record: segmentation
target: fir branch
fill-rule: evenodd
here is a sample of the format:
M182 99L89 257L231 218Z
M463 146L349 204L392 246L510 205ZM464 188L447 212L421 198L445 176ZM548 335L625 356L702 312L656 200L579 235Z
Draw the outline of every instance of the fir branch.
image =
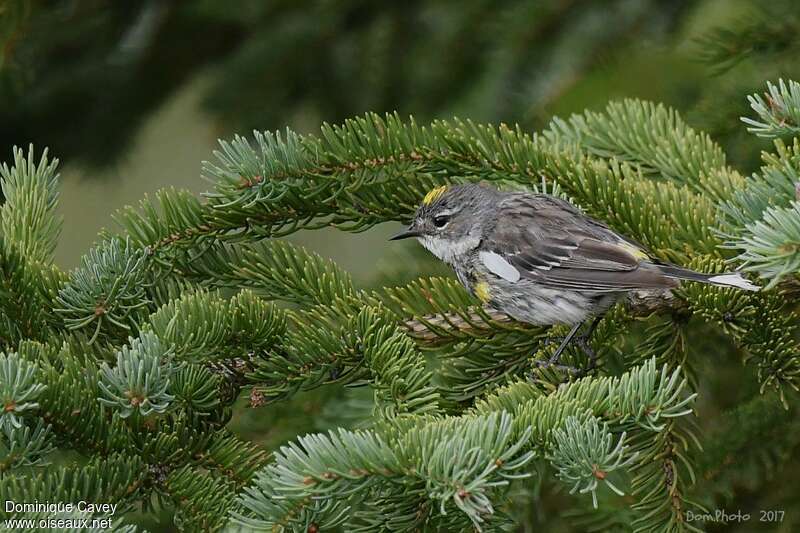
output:
M654 357L659 364L666 364L671 368L681 367L692 384L693 389L697 388L698 377L695 371L695 366L690 359L687 338L687 323L692 314L684 309L672 313L648 326L645 332L645 341L626 354L626 362L633 364L639 363L644 360Z
M734 191L729 200L719 204L718 231L721 237L731 239L737 238L745 226L761 219L764 212L770 207L786 207L797 198L796 186L800 181L800 139L796 139L788 146L780 139L776 139L774 143L775 153L762 153L763 164L758 172L745 182L742 188Z
M100 395L99 382L99 368L96 362L89 357L82 359L79 354L83 351L74 351L64 344L52 363L44 364L41 372L43 382L48 386L38 401L41 405L39 413L46 423L50 424L55 432L68 446L88 454L96 453L104 456L116 450L127 449L131 444L131 429L123 424L121 417L108 417L108 410L103 408L98 400Z
M741 117L742 122L748 125L748 131L762 137L773 138L783 136L800 134L800 83L790 79L788 84L780 78L777 85L767 82L768 91L763 97L757 93L747 97L751 107L758 115L761 120L756 120L746 117Z
M200 238L207 234L213 234L212 229L206 223L205 212L198 198L187 191L173 188L165 188L158 191L153 199L146 195L139 203L137 207L127 206L118 211L113 217L132 242L140 248L146 248L159 264L169 270L171 266L167 258L163 258L158 253L172 245L179 244L193 238ZM105 240L114 239L114 234L104 234Z
M800 272L800 201L794 201L787 207L782 208L770 207L763 214L761 219L745 227L746 234L738 241L734 241L733 245L743 250L737 259L743 261L743 269L747 271L755 271L770 280L766 288L772 288L785 276Z
M322 137L288 135L288 141L264 133L255 148L242 138L235 138L218 156L220 163L206 165L208 177L219 184L205 207L191 207L176 201L174 218L188 223L167 242L155 234L141 237L140 245L181 246L189 242L203 243L211 237L237 240L284 235L294 231L332 225L348 231L361 231L383 220L407 220L425 191L435 183L434 178L447 181L446 176L468 175L471 179L508 180L532 187L543 175L564 186L564 190L591 213L606 219L612 212L623 219L609 221L620 230L634 235L662 254L699 241L701 250L712 253L717 243L708 232L710 207L701 196L693 197L688 190L637 180L631 171L577 156L574 150L552 145L542 138L529 136L519 128L493 127L460 120L437 121L426 127L400 120L398 116L370 114L338 126L323 126ZM158 209L146 207L134 227L159 227ZM706 179L730 183L730 174L716 168ZM688 210L673 209L679 200L686 205L686 196L692 197ZM671 236L664 228L673 225L682 232ZM612 209L627 206L635 209ZM725 188L714 184L714 190Z
M725 155L707 134L697 132L687 126L674 110L659 104L630 99L610 103L603 114L589 111L579 115L572 115L567 121L556 117L544 134L551 142L569 142L576 148L594 156L633 163L640 167L646 174L688 185L697 193L718 192L712 183L715 172L725 167Z
M636 454L626 455L627 446L624 445L626 435L623 431L614 447L613 438L606 423L601 427L594 416L582 421L573 415L566 419L563 428L554 429L555 446L548 458L556 467L558 477L564 481L573 484L570 494L592 492L593 507L597 508L597 497L596 490L601 480L609 488L620 496L625 495L606 476L620 468L626 467L636 459Z
M285 313L257 297L249 290L242 291L230 300L225 300L216 293L200 290L184 292L180 297L165 304L149 318L149 323L156 336L167 346L171 347L177 359L196 362L231 358L269 349L284 335L286 318Z
M206 368L196 365L182 365L173 375L169 386L170 392L174 397L174 404L191 416L207 417L216 412L221 406L220 392L222 378L214 374Z
M29 145L27 158L21 148L13 147L14 166L9 168L7 164L0 165L0 181L5 202L0 210L0 233L3 239L31 263L47 264L51 262L62 224L61 219L55 212L57 205L58 194L57 189L58 175L57 171L58 159L50 160L45 149L37 163L35 159L33 146Z
M432 375L426 368L425 359L417 350L412 340L401 331L396 323L383 309L364 305L359 309L354 303L337 302L332 306L318 306L307 311L290 315L292 327L279 350L272 350L264 358L254 359L254 370L246 377L257 385L257 391L271 399L284 398L301 389L309 389L326 382L341 382L350 383L361 379L370 383L376 391L376 398L388 417L408 413L436 412L438 408L439 394L431 384Z
M552 394L544 395L526 382L515 383L501 389L478 402L473 410L478 413L485 413L500 409L515 411L515 423L519 429L532 427L531 439L544 447L552 442L550 432L554 425L563 424L567 417L585 412L588 407L595 416L608 417L609 422L632 423L641 428L659 432L669 418L680 417L692 412L687 407L697 394L686 394L687 382L678 369L671 371L665 366L659 371L655 365L655 358L630 370L618 378L610 377L584 378L561 386Z
M248 287L256 291L258 295L271 300L280 300L305 305L328 304L338 298L345 299L355 295L355 289L350 275L341 269L333 262L303 248L286 242L276 240L246 245L220 245L212 247L183 266L185 275L191 279L197 279L208 285L220 287Z
M50 463L45 457L55 449L50 426L45 426L40 418L38 419L35 427L28 426L16 427L3 426L0 436L0 457L4 457L0 461L0 477L8 471L19 467L42 466Z
M257 475L253 485L244 489L237 498L236 505L231 512L230 517L233 526L237 526L246 531L275 531L282 532L290 530L309 531L334 528L343 524L350 509L346 502L335 499L289 499L276 492L276 482L265 469Z
M86 329L93 332L89 342L94 342L102 332L107 339L122 338L127 334L136 333L149 302L145 297L144 285L147 279L145 267L145 253L133 247L129 241L112 239L93 249L82 259L81 266L71 273L69 282L60 290L56 301L58 306L55 310L62 316L66 327L73 330Z
M23 427L22 417L28 412L38 409L39 405L36 401L47 387L39 381L37 374L38 366L22 358L16 353L0 353L0 402L2 402L2 410L0 414L0 429L9 430Z
M702 531L687 521L686 515L688 510L695 512L706 511L703 507L687 498L683 474L688 475L690 483L695 483L695 476L691 465L686 455L693 443L699 449L699 444L693 434L683 431L673 422L668 422L664 428L657 434L654 443L652 438L648 438L646 444L632 447L640 452L641 461L631 469L636 473L631 481L632 493L639 498L632 508L636 511L636 517L633 523L634 529L639 532L658 530L671 531Z
M500 331L489 337L470 340L458 344L447 350L442 349L436 350L435 354L442 361L437 375L441 382L440 387L443 398L448 401L450 409L459 412L477 398L498 386L505 385L509 380L521 378L530 373L532 366L531 357L546 338L542 333L526 332Z
M235 497L235 493L233 485L223 478L215 477L204 471L186 465L181 468L170 473L164 483L165 489L175 504L177 512L174 521L175 525L182 530L191 531L203 531L214 532L222 530L226 522L226 517Z
M775 141L776 154L763 154L764 163L760 172L751 178L744 189L735 193L730 200L720 205L718 218L721 225L715 232L726 240L724 247L739 251L736 261L742 261L745 270L757 272L769 281L768 287L772 288L783 280L790 279L799 269L797 244L800 240L796 224L798 204L797 188L800 181L800 140L796 139L788 147L779 139Z
M324 435L310 435L282 448L276 456L276 462L265 469L240 503L259 519L247 521L242 515L233 515L237 521L258 527L283 526L282 520L286 520L286 508L268 502L285 500L299 503L322 502L328 504L311 516L300 514L306 523L310 520L319 523L334 510L342 509L351 494L369 494L387 484L398 484L413 492L428 482L428 488L419 494L437 503L444 518L447 506L459 509L477 528L493 511L487 494L505 485L531 458L531 454L519 453L526 435L516 442L512 441L512 424L508 414L496 414L470 419L464 424L454 419L409 428L393 438L397 447L392 446L374 432L352 432L341 430ZM394 515L391 520L406 521L411 517Z
M124 346L117 354L116 366L112 368L104 363L100 370L99 386L102 394L98 401L117 410L120 417L125 418L135 413L146 416L152 413L163 413L168 409L174 397L168 393L171 378L175 370L171 360L172 354L171 350L163 346L158 338L153 333L145 333L140 338L130 339L130 346Z
M193 418L187 412L171 411L166 413L147 416L131 416L124 420L126 429L130 429L130 439L119 448L126 452L134 454L147 463L150 471L150 480L156 489L162 487L165 476L175 469L193 460L195 455L208 448L219 427L218 422Z
M208 448L195 454L194 458L201 465L207 468L211 468L224 475L239 489L250 482L257 471L264 467L270 456L258 446L242 440L231 433L226 431L219 431Z
M698 52L702 61L710 65L717 75L724 74L749 58L756 56L765 61L767 56L790 53L796 45L794 37L800 27L798 17L782 8L783 4L779 3L775 6L767 5L758 5L758 9L724 27L716 27L696 40Z
M359 156L385 170L409 157L418 165L414 175L463 174L472 175L474 179L509 180L525 184L539 183L542 174L549 175L592 212L601 210L601 216L608 213L609 201L597 197L582 184L571 182L569 174L579 172L589 179L596 179L598 184L609 182L610 176L601 167L575 157L573 152L552 147L537 137L532 138L519 129L497 128L455 120L451 123L443 121L434 122L429 129L417 126L413 120L404 125L395 114L381 118L376 115L368 115L363 118L346 122L343 127L323 128L323 140L307 137L307 153L297 171L306 172L309 164L313 170L308 177L330 188L325 193L306 195L306 210L309 202L320 196L328 203L336 205L337 218L330 220L332 225L345 225L344 229L360 230L374 223L363 214L376 210L384 210L381 220L405 219L418 201L411 199L422 193L407 189L410 183L394 183L394 190L397 195L398 186L405 187L406 201L390 203L402 210L384 213L390 193L382 196L383 201L361 202L350 211L346 206L354 201L355 190L368 191L373 184L361 181ZM227 209L234 204L254 213L248 219L255 222L258 207L271 210L279 209L286 196L280 195L281 201L258 202L234 187L223 188L215 198L228 198L217 210ZM630 187L627 196L632 206L646 205L649 211L659 208L673 218L677 211L670 208L674 203L662 198L640 201L641 194L636 187ZM234 142L236 153L247 161L259 161L278 148L265 144L260 154L240 139ZM709 207L700 207L695 211L690 210L678 227L690 226L692 232L705 231L708 224L696 224L709 211ZM275 187L291 191L292 181L280 181L280 185L271 182L268 168L264 168L259 182L252 186L259 190ZM221 180L233 178L236 161L228 152L225 169L215 166L210 176ZM634 233L637 237L644 233L652 239L657 235L663 235L663 220L654 221L645 232ZM331 208L321 206L308 216L324 216ZM288 153L299 144L279 145L281 153ZM625 214L630 227L630 216L625 209L615 209L615 213ZM638 215L653 220L654 215L644 210ZM287 168L296 161L285 154ZM292 204L291 211L296 212L304 207ZM681 238L680 242L696 242L697 239ZM330 173L338 174L338 180L330 181ZM622 180L617 178L610 181L616 184ZM631 228L620 226L623 231Z
M425 359L408 336L404 334L396 324L382 316L381 310L365 307L351 322L353 334L347 343L362 350L364 363L372 375L372 385L376 392L376 398L379 408L383 406L385 416L391 417L401 414L414 414L421 415L438 411L439 394L435 387L431 385L432 373L426 369Z
M0 234L0 297L0 343L9 349L25 339L45 340L59 321L52 310L52 302L65 276L57 267L40 262L30 260L22 254L12 240Z
M797 390L800 383L800 346L793 335L797 328L796 315L785 307L786 303L780 295L774 292L745 293L731 289L697 284L688 284L679 291L693 313L720 327L729 334L738 346L749 353L749 358L758 364L758 377L763 391L768 387L776 388L785 403L786 388ZM702 271L719 272L727 269L722 261L706 257L698 257L691 266Z
M673 419L692 412L686 407L695 395L684 395L686 381L680 379L679 371L668 373L666 367L659 372L652 361L619 378L584 379L562 387L549 396L532 395L522 384L513 386L492 399L479 403L476 414L439 420L401 419L387 430L388 441L371 432L340 432L305 437L283 449L256 482L263 492L248 491L247 499L239 501L252 513L260 512L262 527L280 523L286 509L266 506L266 500L279 496L299 502L316 499L342 499L356 492L376 490L387 482L415 485L414 476L420 475L426 482L425 497L437 499L442 513L448 504L456 506L477 526L494 511L485 492L506 482L493 480L494 476L511 480L519 475L518 469L532 458L530 447L544 451L552 450L558 440L555 432L572 416L586 417L591 410L609 422L632 431L660 433ZM652 449L648 440L631 450L641 454ZM497 413L508 408L516 412L513 417ZM397 515L392 520L409 521L412 517ZM399 512L410 508L394 508Z
M260 357L252 359L252 367L246 375L247 381L256 384L255 391L264 398L263 402L287 398L300 390L310 390L325 383L349 382L366 377L368 370L362 366L362 352L358 346L346 342L352 332L342 323L348 319L337 308L330 306L318 306L304 313L289 315L289 328L282 343Z
M137 497L145 478L145 470L139 459L116 454L105 458L92 460L89 464L81 467L63 467L47 469L33 476L5 476L0 479L0 490L5 498L17 502L113 502L119 506L117 512L122 514ZM11 513L14 518L17 513Z
M693 439L692 435L675 427L674 420L692 413L689 407L696 395L687 393L687 380L681 377L680 368L670 371L666 365L658 371L653 358L644 364L629 371L617 378L584 378L571 384L562 386L552 394L543 396L526 386L513 385L477 405L478 412L497 406L517 405L515 419L518 428L532 428L532 441L545 450L550 450L554 443L554 429L562 426L570 416L585 417L592 415L606 421L618 431L627 431L631 453L638 453L638 459L630 465L630 470L638 473L632 481L632 493L639 498L635 508L641 512L636 521L637 531L664 527L669 524L683 524L686 507L695 505L685 500L678 482L678 466L674 462L685 453ZM689 474L693 478L689 464L684 462Z

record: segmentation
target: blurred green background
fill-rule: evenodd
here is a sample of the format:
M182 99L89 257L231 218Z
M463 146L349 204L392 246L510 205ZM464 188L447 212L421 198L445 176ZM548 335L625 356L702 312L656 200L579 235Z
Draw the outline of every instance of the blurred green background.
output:
M554 115L565 115L588 108L601 109L610 98L635 97L661 101L679 109L692 125L708 130L727 147L732 160L748 171L757 164L757 150L740 146L746 134L737 117L749 111L744 96L763 87L763 78L792 74L793 66L782 59L790 54L777 42L756 50L746 42L735 66L722 72L704 40L723 29L735 29L759 20L778 27L788 23L778 4L743 0L649 0L417 1L396 2L338 1L180 1L118 2L97 0L39 1L2 0L0 34L3 41L0 76L0 145L8 157L12 144L46 146L63 161L61 205L66 222L57 260L65 267L73 267L116 209L162 187L172 185L200 192L209 186L200 177L200 161L211 158L217 138L250 131L290 128L313 133L322 121L336 122L366 111L398 111L423 121L456 115L481 121L517 123L536 131ZM359 275L369 275L385 247L379 238L327 234L303 238Z
M364 0L117 1L109 0L0 1L0 147L6 161L14 144L46 146L63 161L60 208L65 221L56 261L64 268L75 267L102 227L112 226L111 213L167 185L202 192L210 187L200 176L201 160L212 158L217 138L288 127L304 133L316 131L322 121L336 122L366 111L411 113L421 122L454 115L479 121L517 123L532 131L543 128L553 116L603 108L609 99L637 97L666 103L679 110L690 125L707 131L726 148L731 163L746 173L758 168L759 151L770 146L747 135L738 117L750 113L745 95L762 90L767 79L799 77L797 33L800 28L800 3L795 1L719 0L491 0L371 2ZM343 234L330 229L291 237L349 269L360 284L397 283L437 269L413 244L389 246L385 237L398 228L381 226L365 234ZM354 421L370 408L368 396L328 388L301 395L279 409L238 410L233 429L271 448L298 434L339 424L348 413Z

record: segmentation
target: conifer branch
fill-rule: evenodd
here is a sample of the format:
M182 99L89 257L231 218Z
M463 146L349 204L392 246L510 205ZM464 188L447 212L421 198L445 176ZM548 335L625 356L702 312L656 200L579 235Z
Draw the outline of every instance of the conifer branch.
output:
M29 145L27 157L21 148L13 147L14 167L9 167L4 162L0 167L0 181L5 202L0 210L0 233L7 242L13 242L19 254L32 262L46 264L51 261L61 228L61 219L55 212L58 196L57 186L58 176L57 170L58 159L50 160L45 149L37 163L35 159L33 146Z
M39 414L45 422L51 425L54 431L73 448L89 455L96 454L104 456L130 446L131 433L128 427L124 425L121 418L108 416L98 399L101 395L99 385L100 377L99 364L90 358L83 360L65 345L59 350L55 350L55 355L51 361L44 360L41 372L43 382L47 387L40 399L41 406Z
M763 97L757 93L747 97L752 109L758 114L760 121L745 117L740 118L748 127L748 131L762 137L777 137L800 134L800 83L790 79L786 84L783 79L779 79L777 86L767 81L768 92Z
M177 511L174 523L183 530L206 531L214 532L222 530L226 523L226 517L235 495L231 482L203 471L186 465L181 468L170 473L165 480L165 489L175 504Z
M666 178L681 184L689 185L696 193L718 193L714 181L715 173L725 168L725 155L719 146L715 144L707 134L696 132L685 124L675 111L664 106L637 100L610 103L603 114L589 111L571 116L567 121L556 117L544 134L551 142L568 142L577 149L597 157L629 162L640 167L645 174L661 179Z
M59 291L56 310L63 319L66 327L73 330L82 329L92 332L89 343L94 342L102 332L105 339L125 338L126 334L137 333L138 325L144 317L148 303L144 287L147 276L144 253L132 247L129 241L114 239L105 242L82 258L81 266L71 273L69 282Z
M224 299L219 294L201 290L197 291L185 291L182 296L163 305L149 317L149 324L154 334L167 346L171 346L176 358L183 361L204 362L242 356L270 349L284 336L286 325L286 316L284 312L254 295L251 291L245 290L230 299Z
M800 27L800 20L792 11L787 12L782 4L764 4L753 10L749 10L746 16L740 17L724 27L716 27L696 40L698 45L697 50L702 61L708 64L716 74L723 75L747 59L755 56L758 62L767 62L768 58L779 57L784 54L790 57L797 51L794 37Z
M4 495L13 495L16 502L48 502L54 500L58 502L116 502L120 507L117 511L122 514L127 506L134 502L142 486L145 476L141 461L134 457L127 457L117 454L105 458L92 460L88 465L78 468L54 468L45 470L34 476L7 476L0 478L0 489ZM17 518L26 517L25 513L12 512L10 517ZM103 517L99 513L92 517Z
M373 432L347 432L341 429L336 433L310 435L281 449L274 462L256 479L256 485L240 503L255 519L246 520L241 514L238 521L263 528L289 525L281 522L287 518L280 507L268 507L264 504L271 500L289 500L307 505L312 502L325 502L311 517L295 511L296 517L320 523L331 510L340 509L350 494L374 494L378 497L393 485L399 485L414 494L431 499L436 507L424 521L437 524L437 515L445 516L448 510L462 513L467 520L460 523L463 528L471 521L477 528L494 513L489 494L506 485L531 458L533 454L520 452L526 435L516 442L510 441L512 434L511 420L507 414L496 414L470 419L461 424L447 420L409 428L393 438L396 446L390 446L380 435ZM398 515L391 520L404 520ZM306 507L304 513L312 511Z
M725 241L725 247L739 251L737 260L742 262L744 270L757 272L763 277L769 280L768 287L772 288L782 281L790 281L797 278L799 252L798 247L797 209L800 202L796 190L800 182L800 140L795 138L789 147L778 138L774 143L776 154L763 154L764 166L747 183L745 188L734 193L730 200L719 205L719 218L721 225L716 231Z
M5 354L0 352L0 399L2 399L2 410L0 414L0 428L9 430L22 427L22 418L30 411L35 410L40 407L36 401L47 386L37 380L37 365L19 357L17 353Z
M38 419L35 427L27 426L13 427L3 426L0 442L0 476L13 468L36 466L44 466L50 462L45 457L55 449L52 442L52 434L49 426L44 426L42 420Z
M102 395L98 401L117 410L120 417L125 418L134 414L145 416L155 413L163 413L169 408L174 396L168 393L171 379L175 370L171 359L172 355L171 350L163 346L158 337L149 332L136 339L131 339L130 347L124 346L117 355L116 366L112 369L106 363L101 367L99 385Z
M797 329L796 316L792 310L786 308L786 302L775 292L744 293L730 289L705 286L694 284L681 288L680 293L693 313L718 326L732 337L735 343L747 353L748 359L752 358L758 366L758 375L762 392L768 387L775 388L786 406L786 387L797 391L800 384L800 345L793 334ZM692 265L704 271L721 272L726 268L722 261L706 258L698 258Z
M674 419L692 412L688 407L695 395L685 395L686 382L677 370L669 374L665 366L660 372L652 361L619 378L585 379L563 386L551 395L542 395L523 382L479 403L474 413L454 418L401 422L381 432L340 432L307 436L281 450L274 462L256 478L256 484L240 502L243 510L234 515L238 521L259 527L286 526L284 508L267 506L269 501L326 502L325 508L313 510L322 514L347 505L346 498L353 494L383 494L385 484L402 484L412 490L417 486L416 475L426 481L426 488L420 495L434 500L424 520L434 526L452 505L477 526L494 515L494 510L484 495L521 475L517 471L536 455L542 456L553 451L560 439L564 446L574 443L567 433L553 433L576 415L583 421L592 411L623 431L660 433ZM652 442L642 439L631 453L650 453ZM390 517L398 522L414 520L410 515ZM305 521L312 520L307 514L294 513ZM396 512L411 512L409 508L395 508ZM590 464L586 475L594 475Z
M6 201L0 208L0 288L3 294L0 305L0 342L10 349L25 338L42 338L49 332L54 318L51 308L52 298L64 275L54 266L50 264L61 226L60 218L55 213L57 202L57 160L49 160L45 150L37 164L32 145L26 157L21 149L13 147L14 166L10 167L4 163L0 167L0 183Z
M606 477L617 469L626 467L636 459L636 453L626 457L625 432L621 434L616 445L612 444L613 438L605 423L601 428L595 417L590 417L581 422L577 417L571 416L565 422L563 428L557 428L553 433L556 444L548 458L556 467L558 477L564 482L573 484L569 494L592 492L593 507L597 508L597 497L596 490L601 480L610 489L621 496L625 494Z

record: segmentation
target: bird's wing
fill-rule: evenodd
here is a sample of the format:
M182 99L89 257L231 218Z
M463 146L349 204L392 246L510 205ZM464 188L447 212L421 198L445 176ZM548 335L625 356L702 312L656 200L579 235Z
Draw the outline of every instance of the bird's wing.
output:
M600 223L589 218L567 202L546 195L513 194L500 203L495 226L484 236L479 257L487 269L506 280L514 282L524 277L551 288L606 292L675 286L675 282L665 277L658 268L648 262L649 256L641 247Z

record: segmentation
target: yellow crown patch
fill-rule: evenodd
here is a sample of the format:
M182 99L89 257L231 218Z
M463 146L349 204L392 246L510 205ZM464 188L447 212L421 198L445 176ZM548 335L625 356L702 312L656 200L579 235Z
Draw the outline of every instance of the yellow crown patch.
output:
M429 205L441 196L446 191L448 187L445 185L438 187L431 190L426 194L422 201L424 205Z

